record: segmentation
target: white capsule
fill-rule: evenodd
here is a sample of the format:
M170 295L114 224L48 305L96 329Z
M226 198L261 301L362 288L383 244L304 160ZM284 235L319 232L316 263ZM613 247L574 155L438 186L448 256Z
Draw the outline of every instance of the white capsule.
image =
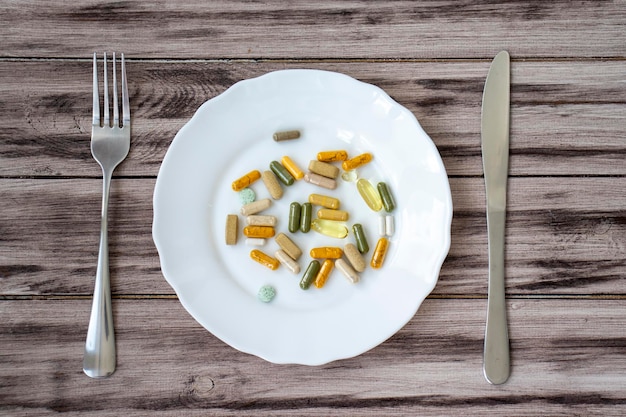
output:
M275 255L276 259L291 272L294 274L298 274L300 271L300 265L295 261L284 251L281 249L277 251L276 250Z
M380 215L378 219L378 225L379 235L381 236L385 236L386 232L386 220L384 215Z
M266 239L262 238L246 238L245 243L249 246L261 246L265 245L266 241Z
M385 232L386 236L393 236L393 235L395 231L395 227L394 216L392 215L386 215L385 218Z
M353 284L358 283L360 279L359 274L342 258L335 260L335 267Z
M270 226L274 227L277 223L277 219L276 216L268 215L250 215L246 217L247 225L256 226Z

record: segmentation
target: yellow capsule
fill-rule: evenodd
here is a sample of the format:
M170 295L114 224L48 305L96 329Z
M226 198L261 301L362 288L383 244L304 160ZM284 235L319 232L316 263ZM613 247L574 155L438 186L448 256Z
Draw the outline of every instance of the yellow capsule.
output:
M280 264L278 260L270 256L259 250L255 249L250 252L250 257L257 262L266 267L272 270L276 270Z
M326 282L331 272L334 267L334 262L330 259L326 259L322 264L320 269L314 280L314 284L316 288L322 288Z
M344 161L348 159L348 153L344 150L336 150L332 151L322 151L317 154L317 160L323 162L331 162Z
M252 238L269 238L275 236L275 231L274 227L268 226L246 226L243 230L244 236Z
M388 239L382 236L378 241L372 256L370 263L371 267L375 269L378 269L382 267L386 254L388 249L389 243Z
M321 219L327 220L342 221L347 221L349 217L349 212L341 210L325 209L319 209L317 213L317 217Z
M314 205L318 205L330 209L339 209L340 205L340 200L336 198L324 195L318 194L309 194L309 202Z
M288 156L283 156L281 160L281 162L284 167L296 180L300 180L304 177L304 173L292 159Z
M311 223L311 228L317 232L321 234L331 237L338 238L345 238L348 234L348 230L346 226L341 222L319 219L314 219Z
M332 259L336 259L340 258L343 254L343 250L339 247L317 247L310 250L310 254L311 258L323 259L325 258Z
M357 180L357 188L361 196L368 206L372 210L377 212L381 210L383 206L382 200L378 191L368 180L364 179Z
M354 170L355 169L370 162L373 158L372 153L364 153L345 161L342 164L342 168L346 171Z
M261 178L261 174L259 170L254 170L241 177L236 180L232 182L232 189L235 191L239 191L248 186L256 181Z

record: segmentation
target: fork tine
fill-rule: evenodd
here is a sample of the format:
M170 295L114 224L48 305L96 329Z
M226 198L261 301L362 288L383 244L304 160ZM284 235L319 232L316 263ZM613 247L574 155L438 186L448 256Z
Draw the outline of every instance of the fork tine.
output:
M123 121L123 125L126 125L130 123L130 111L128 91L125 64L124 54L122 52L121 57L121 62L122 84L122 101Z
M107 62L106 51L104 54L104 118L103 123L104 121L104 126L109 127L110 125L109 102L109 94L108 81L107 66Z
M100 117L99 90L98 86L97 63L97 55L94 51L93 60L93 112L92 125L100 125Z
M118 96L117 78L116 71L116 56L114 51L113 53L113 57L112 61L113 65L113 118L114 122L113 127L119 127L119 119Z

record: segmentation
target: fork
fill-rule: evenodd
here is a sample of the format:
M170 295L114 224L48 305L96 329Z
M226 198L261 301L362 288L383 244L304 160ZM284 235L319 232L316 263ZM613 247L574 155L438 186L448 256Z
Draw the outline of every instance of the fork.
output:
M85 346L83 365L84 373L93 378L106 377L115 372L116 362L116 354L111 299L108 245L108 209L109 191L112 174L117 165L125 159L130 149L130 110L124 57L121 53L122 122L119 115L115 53L113 53L112 64L113 84L112 88L113 94L112 106L113 120L111 125L109 106L109 90L107 68L107 57L105 52L103 62L104 72L103 85L104 101L102 126L97 70L97 56L94 52L93 59L93 109L91 151L94 158L102 168L103 176L103 187L101 217L100 244L92 306Z

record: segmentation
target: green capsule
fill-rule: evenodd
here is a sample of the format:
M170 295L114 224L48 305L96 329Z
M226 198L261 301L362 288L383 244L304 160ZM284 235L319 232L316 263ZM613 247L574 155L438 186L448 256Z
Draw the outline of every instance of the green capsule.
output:
M297 202L292 202L290 206L289 215L288 226L288 230L292 233L296 233L300 228L301 220L301 216L302 206Z
M355 237L357 247L360 253L367 253L369 250L369 246L363 229L362 225L357 223L353 225L353 230Z
M319 271L321 266L320 262L316 260L312 260L303 275L299 284L301 289L306 290L308 289L315 279Z
M295 180L293 176L289 172L280 162L276 161L272 161L270 164L270 169L278 178L284 185L289 186L293 184Z
M379 182L377 186L380 195L382 200L383 206L386 212L390 212L394 210L395 206L395 202L393 196L392 196L388 187L385 182Z
M311 230L312 211L312 204L307 202L302 204L300 222L300 229L303 233L307 233Z

